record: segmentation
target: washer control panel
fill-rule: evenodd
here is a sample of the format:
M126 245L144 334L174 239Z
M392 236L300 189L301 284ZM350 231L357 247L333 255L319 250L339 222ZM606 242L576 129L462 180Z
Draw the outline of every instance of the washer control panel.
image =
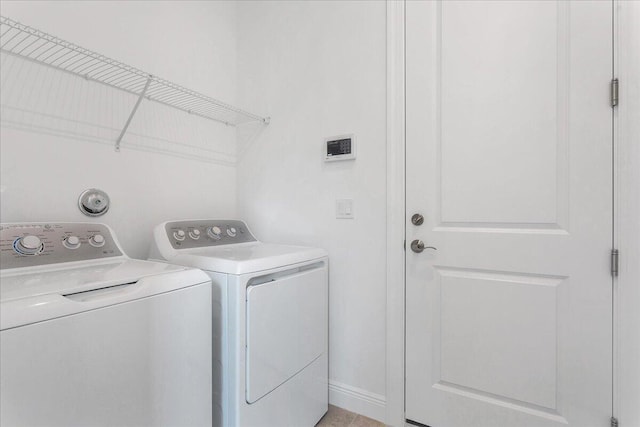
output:
M22 223L18 224L0 224L0 268L4 269L52 264L66 262L105 258L123 255L113 238L108 228L102 224L78 223Z
M167 237L174 249L184 249L215 246L256 241L255 237L251 234L244 222L237 220L188 220L186 221L177 221L166 223L165 228Z

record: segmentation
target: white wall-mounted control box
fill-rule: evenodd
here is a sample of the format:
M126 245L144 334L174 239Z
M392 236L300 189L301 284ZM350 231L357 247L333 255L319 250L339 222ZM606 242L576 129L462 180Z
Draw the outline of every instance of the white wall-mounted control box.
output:
M325 161L351 160L356 158L356 144L355 137L352 133L348 135L343 135L331 137L325 139L324 154Z

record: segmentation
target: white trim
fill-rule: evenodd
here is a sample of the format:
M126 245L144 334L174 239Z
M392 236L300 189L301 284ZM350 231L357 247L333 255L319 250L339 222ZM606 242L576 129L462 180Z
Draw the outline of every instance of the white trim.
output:
M405 71L404 53L405 1L387 0L387 232L386 236L387 248L387 278L386 341L386 424L392 426L405 426L405 377L404 373L405 325L405 254L403 244L405 237Z
M640 383L640 278L640 108L640 24L640 2L615 0L614 38L614 70L620 82L619 104L614 113L614 139L615 149L614 168L615 244L620 253L619 275L614 286L614 413L621 426L640 426Z
M329 403L347 410L379 421L384 423L385 417L385 410L386 404L385 397L356 387L330 380L329 383Z

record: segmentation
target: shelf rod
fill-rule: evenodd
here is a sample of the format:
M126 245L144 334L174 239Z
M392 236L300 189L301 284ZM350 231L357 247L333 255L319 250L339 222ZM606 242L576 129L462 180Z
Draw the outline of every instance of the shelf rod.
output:
M115 147L115 151L118 152L120 151L120 145L123 138L144 96L152 80L153 76L149 75L147 79L146 83L137 100L116 142Z

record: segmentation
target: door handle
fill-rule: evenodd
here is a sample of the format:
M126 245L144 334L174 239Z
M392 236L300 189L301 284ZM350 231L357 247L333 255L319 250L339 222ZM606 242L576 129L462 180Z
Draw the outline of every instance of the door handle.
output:
M437 250L437 248L430 246L425 246L424 242L420 240L416 239L412 241L410 246L411 246L412 251L416 253L421 253L425 249L430 249Z

